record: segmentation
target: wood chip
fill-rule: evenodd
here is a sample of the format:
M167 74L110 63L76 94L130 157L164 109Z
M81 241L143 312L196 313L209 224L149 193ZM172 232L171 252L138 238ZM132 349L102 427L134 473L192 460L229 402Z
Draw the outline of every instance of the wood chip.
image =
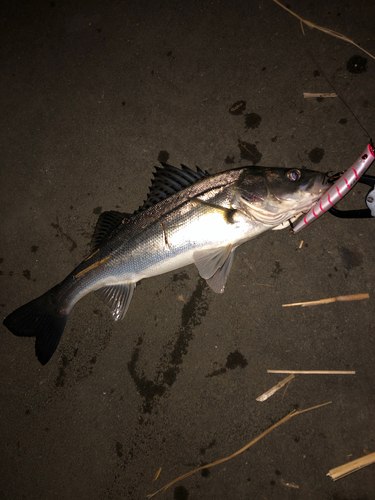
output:
M242 107L246 104L245 103L244 101L240 101L238 104L234 105L230 108L230 112L233 113L237 111Z
M92 253L86 258L83 260L86 261L90 259L98 252L99 252L100 249L98 248L97 250Z
M292 488L299 489L299 485L296 484L291 482L287 482L283 479L281 479L281 482L284 486Z
M262 402L266 400L270 397L281 388L289 382L294 378L294 374L292 374L285 378L277 384L267 391L257 398L256 399L257 401L261 401Z
M111 258L109 256L99 261L95 262L95 263L83 270L78 273L74 277L74 278L78 278L85 274L91 270L96 268L98 267L105 262ZM90 255L89 259L91 257Z
M330 470L327 475L331 477L335 481L371 464L375 463L375 452L370 454L369 454L340 466L336 468Z
M333 98L338 97L338 94L334 93L312 93L304 92L303 94L304 98Z
M302 302L293 303L287 304L283 304L282 307L300 306L304 307L309 306L324 304L340 301L352 301L368 299L370 294L366 293L361 293L363 294L346 295L342 296L338 296L314 301Z
M160 467L157 472L155 476L153 481L155 481L159 478L162 468L163 467Z
M307 371L301 370L267 370L267 373L289 374L309 374L330 375L330 374L337 375L341 375L348 374L353 375L357 372L353 371L343 371L321 370L311 370Z
M255 155L247 148L246 144L243 143L240 137L238 137L238 141L241 147L246 151L253 157L255 158Z

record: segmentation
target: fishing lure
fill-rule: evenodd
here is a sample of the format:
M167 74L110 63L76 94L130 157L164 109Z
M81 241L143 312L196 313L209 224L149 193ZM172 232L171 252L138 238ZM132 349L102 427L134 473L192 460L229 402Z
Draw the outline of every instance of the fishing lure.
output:
M367 171L375 159L375 151L371 144L368 144L362 154L356 161L332 186L304 217L296 225L293 229L294 234L298 232L313 222L335 206L353 187L360 179L363 174Z

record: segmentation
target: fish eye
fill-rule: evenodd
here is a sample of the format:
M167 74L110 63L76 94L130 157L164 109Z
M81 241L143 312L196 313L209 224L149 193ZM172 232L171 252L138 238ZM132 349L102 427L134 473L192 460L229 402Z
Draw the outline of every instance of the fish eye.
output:
M292 169L288 171L285 174L288 179L294 182L297 181L301 178L301 174L300 170L296 169Z

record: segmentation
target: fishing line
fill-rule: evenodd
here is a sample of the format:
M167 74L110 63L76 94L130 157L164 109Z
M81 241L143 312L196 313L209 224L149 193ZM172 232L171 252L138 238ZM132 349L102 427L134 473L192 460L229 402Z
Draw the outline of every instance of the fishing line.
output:
M373 142L372 138L367 130L362 124L358 118L344 99L336 89L335 87L317 62L312 54L309 49L305 46L304 48L305 50L308 54L310 58L316 66L318 69L320 73L333 90L337 96L346 107L363 130L370 141L370 143L373 147Z

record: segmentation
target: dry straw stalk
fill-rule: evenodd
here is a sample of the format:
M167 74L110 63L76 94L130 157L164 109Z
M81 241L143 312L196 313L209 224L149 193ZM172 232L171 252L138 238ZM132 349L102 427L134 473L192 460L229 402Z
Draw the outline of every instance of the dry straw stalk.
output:
M303 25L304 24L314 30L314 28L332 36L341 40L349 43L353 45L362 51L370 57L375 60L375 56L370 53L361 47L352 40L344 35L340 33L324 27L319 26L309 21L302 18L284 5L278 0L272 0L281 7L299 20L301 24L301 29L304 34Z
M147 495L147 498L151 498L158 494L158 493L166 491L169 487L203 469L206 469L225 462L237 456L245 451L249 448L254 444L260 440L270 432L295 416L321 407L329 404L333 401L330 401L325 403L299 411L294 410L290 413L258 436L249 443L242 448L231 455L227 457L218 460L209 464L199 467L180 476L169 483L157 491L151 494Z

